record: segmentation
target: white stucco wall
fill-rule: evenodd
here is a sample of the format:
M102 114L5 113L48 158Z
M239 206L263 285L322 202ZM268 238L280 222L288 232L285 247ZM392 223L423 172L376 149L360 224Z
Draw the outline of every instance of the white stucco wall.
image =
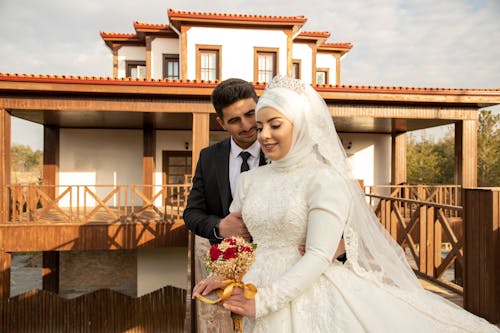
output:
M391 176L391 136L384 134L374 134L340 133L344 147L350 159L353 170L354 177L357 179L363 179L365 186L370 185L381 185L390 184Z
M171 38L156 38L152 41L151 50L151 77L154 79L161 79L163 76L163 54L180 54L179 39ZM179 72L181 66L179 62Z
M308 83L312 83L312 51L311 47L306 44L293 44L292 59L301 59L301 79Z
M118 78L122 78L126 77L126 72L125 61L127 60L146 61L146 47L138 46L132 47L134 46L124 46L119 49L118 54Z
M244 79L248 81L254 81L254 47L266 47L279 48L278 59L279 57L278 73L286 73L287 45L287 37L283 31L270 31L254 29L230 29L194 27L187 32L187 67L188 69L187 78L193 80L196 78L196 44L213 45L222 45L222 66L221 79L223 80L232 77L236 77Z
M137 184L142 184L142 154L143 150L142 143L142 130L71 129L62 128L60 132L59 175L59 185L90 185L90 189L96 193L100 198L104 198L114 185ZM62 206L67 206L69 202L69 196L60 202ZM80 189L80 202L83 203L83 189ZM87 197L87 205L92 205L92 200ZM110 187L97 187L91 185L110 185ZM73 203L77 200L76 193L73 193ZM65 188L61 187L58 193L62 193Z
M151 292L168 285L183 289L187 288L187 247L167 247L169 248L141 249L137 249L137 295L138 297Z
M329 75L328 80L329 80L328 84L335 84L336 72L336 61L334 56L330 54L326 54L318 53L316 57L316 68L329 68Z

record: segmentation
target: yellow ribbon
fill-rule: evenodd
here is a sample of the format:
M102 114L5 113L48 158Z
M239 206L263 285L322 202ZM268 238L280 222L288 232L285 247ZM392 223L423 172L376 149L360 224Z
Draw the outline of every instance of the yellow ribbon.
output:
M227 286L223 290L219 289L215 291L220 298L213 300L209 299L201 295L196 295L199 300L209 304L215 304L221 301L230 297L234 288L238 287L243 289L243 294L245 298L249 299L253 299L257 292L257 288L252 284L245 284L240 281L239 282L232 280L228 279L221 282Z

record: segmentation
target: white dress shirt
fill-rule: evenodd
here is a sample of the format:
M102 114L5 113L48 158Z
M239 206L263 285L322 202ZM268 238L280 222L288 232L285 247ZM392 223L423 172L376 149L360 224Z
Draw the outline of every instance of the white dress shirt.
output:
M247 149L243 149L236 144L231 137L231 143L229 161L229 177L231 192L232 196L234 197L235 190L236 188L242 162L242 158L238 155L243 151L248 151L251 155L248 159L248 163L251 170L259 166L260 156L260 145L257 140L249 147Z

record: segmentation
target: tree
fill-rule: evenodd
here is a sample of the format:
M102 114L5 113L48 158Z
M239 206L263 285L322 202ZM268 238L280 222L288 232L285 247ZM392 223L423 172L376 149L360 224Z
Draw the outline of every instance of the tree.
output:
M478 139L478 186L500 186L500 114L493 114L492 112L482 110L479 114Z
M408 141L407 162L408 183L412 184L453 184L455 181L455 168L454 135L451 129L445 136L436 142L431 138L425 137L418 142L411 134ZM500 186L500 114L495 114L486 110L479 111L478 130L478 186Z
M34 171L40 169L42 164L43 154L41 150L33 151L29 145L14 144L11 148L12 171L25 172Z

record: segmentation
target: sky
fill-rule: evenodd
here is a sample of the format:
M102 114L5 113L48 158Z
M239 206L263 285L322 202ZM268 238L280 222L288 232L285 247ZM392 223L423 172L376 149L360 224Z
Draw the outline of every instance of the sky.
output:
M302 30L308 31L329 31L331 35L327 42L351 42L354 46L342 61L341 84L389 86L459 88L500 88L500 0L287 0L141 0L0 0L0 73L19 73L112 76L112 54L99 35L99 31L134 33L133 21L168 24L167 9L207 12L290 16L303 15L308 19ZM42 149L42 127L13 118L13 143L27 144L36 149ZM427 130L427 135L438 135L443 130ZM492 109L500 110L500 106Z

